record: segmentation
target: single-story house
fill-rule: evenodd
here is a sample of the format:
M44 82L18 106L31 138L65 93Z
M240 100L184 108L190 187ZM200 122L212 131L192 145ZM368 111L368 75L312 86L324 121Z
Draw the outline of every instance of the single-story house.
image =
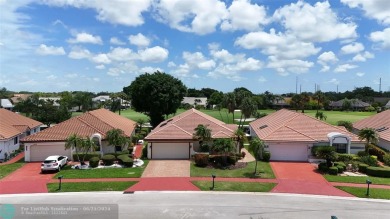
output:
M0 109L0 160L3 160L5 158L5 154L9 155L16 150L19 149L20 144L20 140L26 136L33 134L40 131L40 127L42 123L37 121L5 109Z
M271 152L271 160L292 161L307 161L311 156L311 148L317 146L333 146L338 153L343 153L354 154L365 149L364 142L360 141L356 135L349 132L343 127L334 126L322 121L301 113L284 109L281 110L258 119L250 123L251 135L259 138L265 142L265 150Z
M211 131L211 138L232 138L237 127L235 124L226 124L221 121L214 118L195 109L190 109L161 123L148 134L145 139L148 143L148 159L190 159L191 155L195 154L195 152L199 151L199 142L193 138L194 130L199 124L206 125Z
M108 95L101 95L93 98L92 99L94 106L95 107L99 107L99 105L107 101L111 100L110 96ZM119 98L119 99L121 103L121 107L124 108L129 108L131 106L131 102L129 101L127 101L123 99Z
M207 105L207 99L208 101L207 97L184 97L181 103L184 104L188 104L195 107L196 106L201 106L206 107Z
M64 155L72 159L73 150L65 150L65 144L66 140L70 135L75 134L96 140L100 147L99 148L101 154L115 152L115 147L108 144L108 143L105 139L106 132L113 129L121 129L126 137L130 138L133 134L136 126L135 122L105 109L97 109L99 110L90 111L83 114L60 123L52 127L46 129L36 134L29 136L21 140L23 141L25 146L25 161L29 162L34 161L43 161L47 156L54 155Z
M277 98L272 101L272 108L277 109L286 108L290 108L290 106L291 98L289 97L279 97L281 98Z
M60 103L61 97L39 97L39 100L48 101L46 102L51 101L53 102L53 106L58 107L60 107Z
M378 146L379 146L388 150L390 150L390 110L386 110L380 113L379 113L372 116L353 123L353 129L355 133L358 133L361 129L366 128L372 128L376 130L379 136Z
M344 100L345 101L350 101L351 105L351 109L353 110L364 111L368 109L371 105L368 103L362 101L358 99L349 99L351 100L345 99L341 99L343 100L335 101L332 102L328 105L334 110L338 110L343 109Z
M11 101L15 104L20 103L18 102L24 101L28 99L28 97L32 96L32 94L14 94L12 98L11 97Z
M9 109L7 110L12 110L14 106L9 99L1 99L1 106L0 108Z

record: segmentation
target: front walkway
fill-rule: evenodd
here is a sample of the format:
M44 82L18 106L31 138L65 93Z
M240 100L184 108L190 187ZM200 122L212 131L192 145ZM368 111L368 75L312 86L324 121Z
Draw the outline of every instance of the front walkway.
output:
M15 157L5 162L1 163L0 162L0 166L3 165L5 165L15 163L19 161L20 159L24 158L24 152L22 152Z
M355 197L348 193L338 189L334 187L320 174L316 171L316 167L308 163L284 162L270 162L271 166L273 170L278 181L278 185L274 187L274 189L270 192L283 193L289 193L306 194L321 195L338 196L351 197Z

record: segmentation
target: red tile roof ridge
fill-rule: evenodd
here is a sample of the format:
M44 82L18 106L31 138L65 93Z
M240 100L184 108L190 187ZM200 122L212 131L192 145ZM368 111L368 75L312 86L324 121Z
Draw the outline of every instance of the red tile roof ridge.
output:
M81 117L85 117L86 115L90 115L97 119L101 122L113 128L115 127L113 127L102 120L88 111L88 112L85 113L76 117L76 119L80 120L81 122L85 124L91 128L96 130L101 134L105 136L106 133L105 133L89 123L84 119Z
M226 123L223 122L213 117L199 111L195 109L193 109L193 112L209 120L215 124L225 129L229 129L228 130L233 132L235 131L226 126Z
M310 136L299 131L295 130L289 126L287 125L283 126L295 132L307 137L313 140L317 140L316 139Z
M213 136L212 134L212 138L214 138L214 136L216 136L220 134L221 133L225 135L225 136L229 136L232 137L232 136L225 132L221 130L221 131L216 132Z
M165 127L155 131L151 133L150 132L150 136L154 135L160 132L165 130L166 128L171 127L173 126L177 128L183 132L191 136L193 136L193 134L186 131L175 124L169 124L169 125ZM149 136L148 134L147 138Z

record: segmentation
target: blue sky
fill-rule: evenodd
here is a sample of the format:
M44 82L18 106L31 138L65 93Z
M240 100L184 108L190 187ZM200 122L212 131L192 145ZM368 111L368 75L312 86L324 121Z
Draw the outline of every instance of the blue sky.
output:
M382 91L390 90L390 0L337 0L327 1L247 0L224 1L220 0L117 0L105 1L83 0L76 1L70 0L0 0L0 86L15 91L73 91L78 90L95 92L104 91L120 91L142 73L160 70L181 79L188 88L208 87L227 92L237 87L245 87L258 94L267 90L278 94L296 91L295 78L303 91L314 91L316 83L322 91L351 90L355 87L370 86L375 90L379 90L379 78L382 78Z

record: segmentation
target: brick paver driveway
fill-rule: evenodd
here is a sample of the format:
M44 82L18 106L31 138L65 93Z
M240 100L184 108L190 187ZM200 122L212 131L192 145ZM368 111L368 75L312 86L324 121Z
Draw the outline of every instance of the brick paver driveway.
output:
M310 194L319 195L340 196L353 197L353 196L345 192L333 187L330 183L325 180L322 175L316 172L316 167L309 163L289 162L271 162L271 166L276 176L278 183L271 192L284 193Z
M190 177L190 161L188 160L151 160L147 166L143 173L142 178L147 177Z
M0 194L7 194L30 193L43 193L47 192L46 182L47 184L56 173L55 172L51 173L41 174L40 171L41 163L26 163L26 164L14 172L4 178L0 182Z

